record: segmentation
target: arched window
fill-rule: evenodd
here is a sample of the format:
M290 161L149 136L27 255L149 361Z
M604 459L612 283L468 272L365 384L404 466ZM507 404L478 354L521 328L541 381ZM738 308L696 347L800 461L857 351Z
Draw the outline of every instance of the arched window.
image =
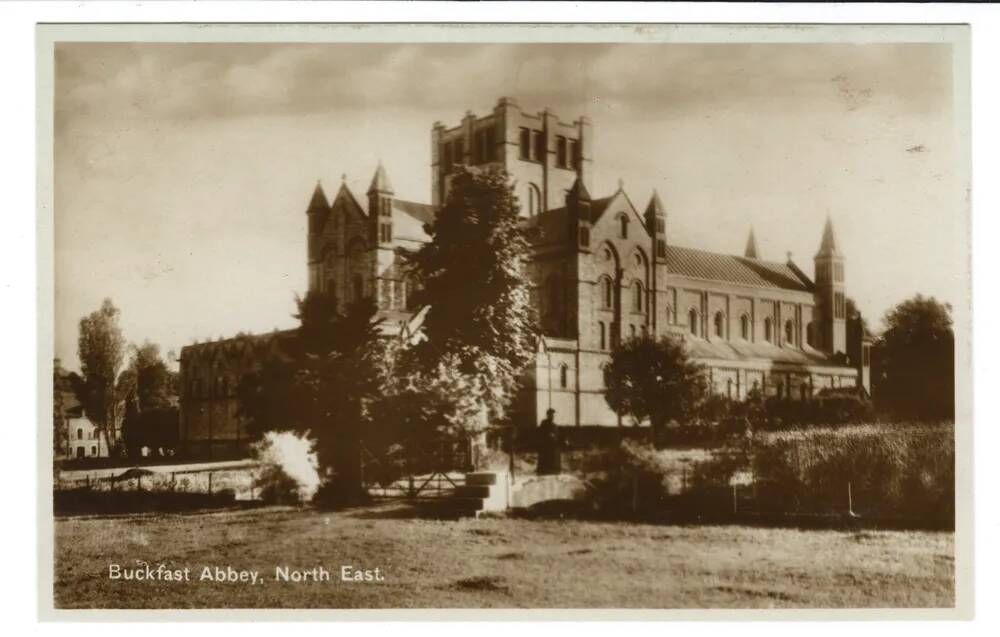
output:
M722 312L717 312L714 317L715 336L719 338L724 338L725 334L724 325L724 316Z
M77 438L78 440L82 440L83 438L83 432L82 428L78 428L77 431Z
M743 314L740 319L741 339L748 341L750 340L750 324L749 317L745 314Z
M612 308L614 303L614 288L612 280L606 276L601 278L602 307L606 309Z
M528 183L528 213L529 217L533 217L541 213L541 193L539 187L533 183Z
M561 388L567 388L568 384L568 368L566 364L562 364L559 371L560 385Z
M362 275L358 273L355 273L353 279L353 298L352 300L356 301L362 299L364 296L364 284Z
M811 322L806 326L806 336L807 344L811 347L816 347L815 323Z
M637 335L637 330L635 325L634 324L630 324L629 326L630 338L635 339Z
M599 330L599 349L603 350L607 349L607 339L606 326L604 322L598 322Z
M641 327L641 332L643 339L647 339L649 337L649 333L648 326L644 324Z
M621 238L628 238L629 220L627 216L624 213L619 217L620 235Z
M765 341L769 342L769 343L773 342L773 326L771 317L766 317L764 323L764 335Z
M643 312L645 304L644 301L644 290L641 282L635 281L632 286L632 308L634 312Z
M693 308L689 310L688 317L688 324L691 335L698 336L698 312Z
M789 320L785 324L785 340L787 344L795 345L795 334L794 325L793 321Z

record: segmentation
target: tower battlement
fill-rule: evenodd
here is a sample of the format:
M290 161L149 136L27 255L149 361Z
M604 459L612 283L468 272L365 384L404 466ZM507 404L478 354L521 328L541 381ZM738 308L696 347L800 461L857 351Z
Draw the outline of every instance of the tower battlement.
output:
M449 175L457 165L500 166L507 170L515 181L523 216L531 217L551 208L562 206L566 195L579 175L585 187L591 187L592 162L592 126L588 118L580 117L568 124L548 109L535 113L524 112L514 99L502 96L490 114L479 117L469 110L459 125L449 128L437 121L432 128L432 204L436 207L444 202L450 186Z

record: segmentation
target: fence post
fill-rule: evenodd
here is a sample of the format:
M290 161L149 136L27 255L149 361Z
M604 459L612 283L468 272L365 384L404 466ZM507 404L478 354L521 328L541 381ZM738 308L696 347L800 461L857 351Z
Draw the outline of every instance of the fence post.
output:
M853 511L853 507L852 486L851 481L847 481L847 497L848 511L848 515L852 517L855 515Z
M738 514L738 504L737 485L733 484L732 487L733 514L736 515Z
M213 472L209 470L208 475L208 494L211 495L213 490L212 481Z

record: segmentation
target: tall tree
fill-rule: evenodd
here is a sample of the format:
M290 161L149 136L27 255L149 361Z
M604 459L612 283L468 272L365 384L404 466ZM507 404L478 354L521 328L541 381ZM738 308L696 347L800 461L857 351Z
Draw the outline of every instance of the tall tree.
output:
M129 365L118 375L117 394L125 402L124 417L122 423L122 438L126 453L131 457L138 456L142 447L148 447L153 450L175 446L177 412L170 399L177 394L176 374L170 370L161 356L159 346L146 340L140 345L129 345Z
M129 366L118 376L118 392L123 400L134 400L139 411L168 407L172 396L176 395L176 374L170 370L161 355L159 346L147 340L140 345L129 345Z
M308 432L315 439L318 459L323 472L334 471L338 479L332 489L339 502L351 503L361 496L360 456L362 434L371 420L371 405L379 396L384 382L382 361L386 344L381 336L380 321L373 301L367 299L354 303L343 313L339 312L335 300L325 294L311 293L297 302L300 325L296 337L287 347L285 356L266 361L260 370L244 379L239 388L240 410L249 419L248 430L258 434L270 431Z
M662 433L670 421L684 421L694 415L708 394L708 383L703 366L692 360L686 352L683 341L676 337L665 336L658 339L644 337L628 339L612 351L610 359L603 366L606 403L619 415L628 416L637 424L648 420L658 435Z
M509 175L503 170L460 167L453 175L448 197L432 224L426 228L433 239L411 256L411 263L422 288L417 294L417 301L430 306L423 325L427 339L417 346L416 353L426 370L435 370L443 363L466 377L465 385L473 392L487 418L481 420L504 418L515 393L518 380L534 353L535 319L530 304L526 268L530 248L519 217L519 208Z
M82 399L87 416L93 421L104 438L107 447L112 454L117 453L118 449L116 430L120 416L119 398L116 391L116 381L125 356L125 340L119 325L120 312L109 299L105 299L98 310L81 319L79 326L78 355L80 360L84 387Z
M890 309L883 318L884 330L873 350L873 395L880 409L900 418L915 418L923 420L954 419L954 338L950 305L939 302L932 297L917 295Z

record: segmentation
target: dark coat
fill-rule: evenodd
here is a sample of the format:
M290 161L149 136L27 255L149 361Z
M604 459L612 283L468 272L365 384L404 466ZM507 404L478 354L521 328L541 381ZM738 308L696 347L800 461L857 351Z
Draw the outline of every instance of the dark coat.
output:
M561 452L558 428L551 418L546 418L539 425L537 475L551 475L561 473Z

